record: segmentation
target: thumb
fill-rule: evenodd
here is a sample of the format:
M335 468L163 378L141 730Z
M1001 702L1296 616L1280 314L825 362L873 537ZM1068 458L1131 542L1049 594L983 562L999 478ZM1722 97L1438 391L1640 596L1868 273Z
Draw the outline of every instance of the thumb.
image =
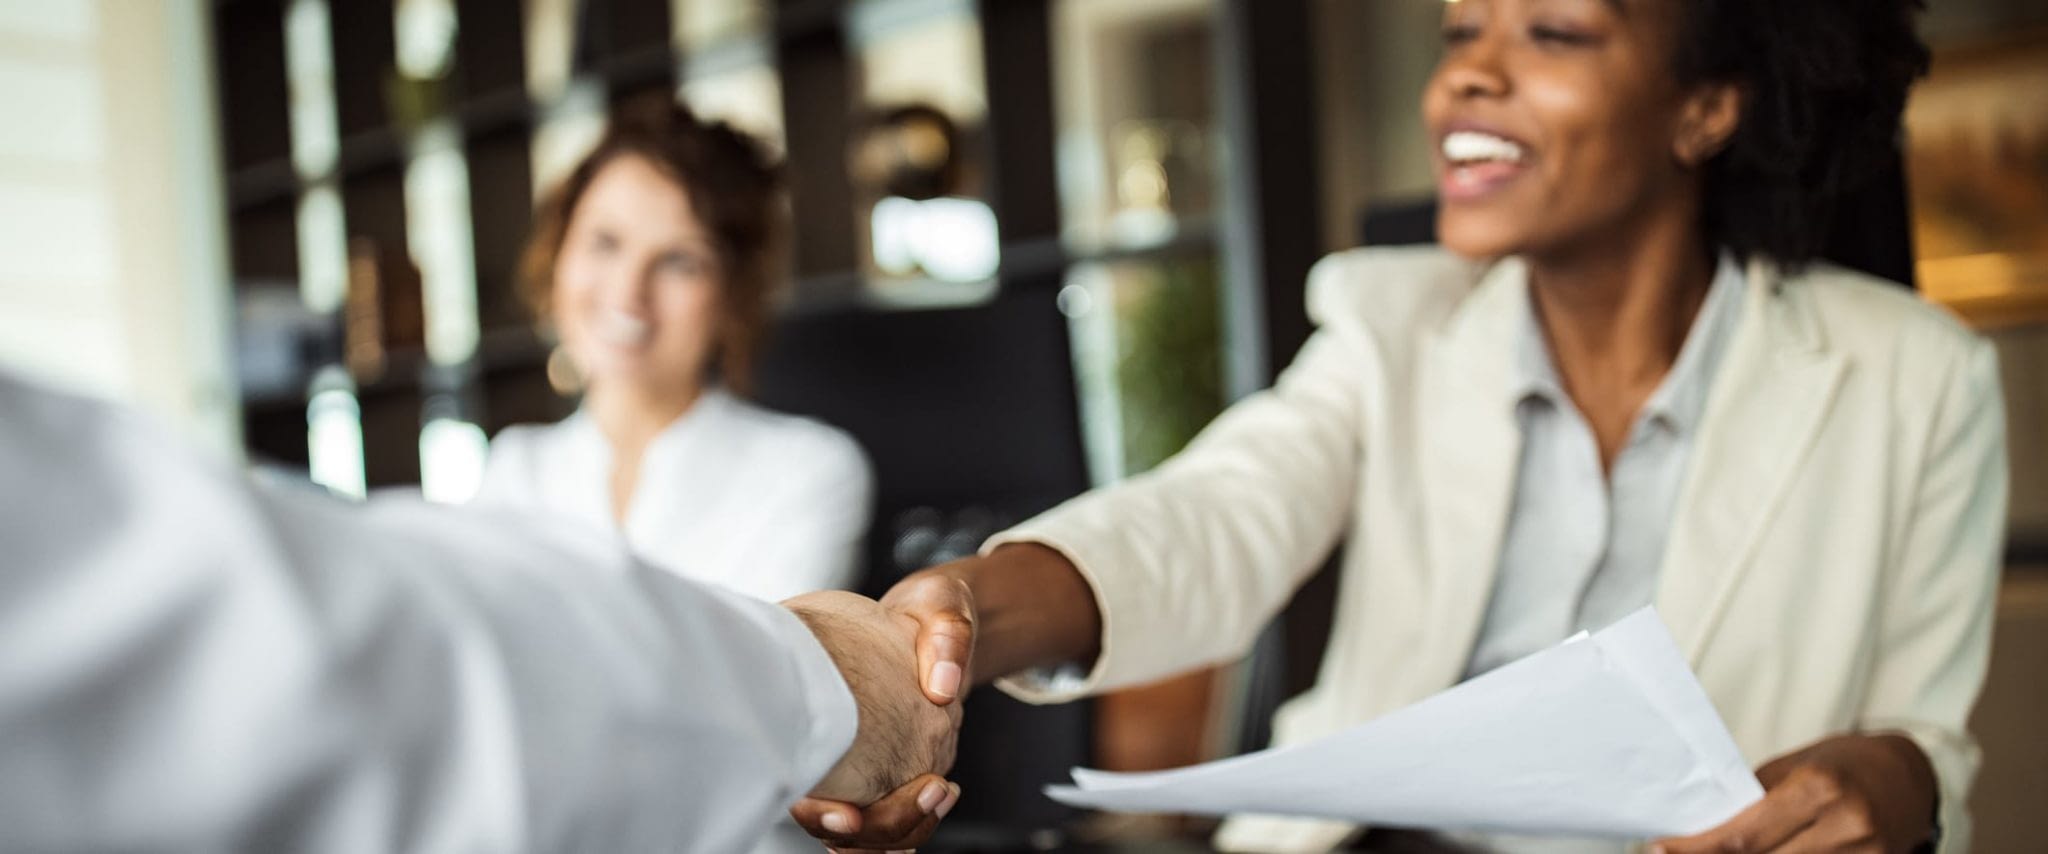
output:
M966 584L959 579L934 573L923 573L905 580L884 597L884 603L915 619L919 624L916 649L923 690L931 702L945 706L959 698L971 682L969 676L975 637L976 619L972 596Z

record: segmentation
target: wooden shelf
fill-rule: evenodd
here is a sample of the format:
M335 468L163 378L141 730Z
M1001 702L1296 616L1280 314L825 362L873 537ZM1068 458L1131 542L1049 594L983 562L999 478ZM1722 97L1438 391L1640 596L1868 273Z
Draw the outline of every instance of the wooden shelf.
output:
M230 211L237 213L279 203L292 203L303 187L329 180L344 181L371 173L402 167L407 157L406 132L395 125L351 134L340 141L336 168L329 174L301 178L289 156L233 170L227 179ZM609 90L628 90L675 79L688 80L755 66L773 67L774 51L769 33L737 33L686 53L672 47L634 50L600 63L578 76L599 81ZM567 95L536 99L521 87L469 95L448 106L445 115L455 122L466 142L529 131L546 113L562 104Z
M507 327L483 331L473 360L464 364L443 366L433 363L422 348L406 348L387 352L385 370L376 379L358 383L357 397L365 400L405 393L456 393L462 383L480 375L518 370L544 370L552 347L530 328ZM301 392L243 395L243 407L251 411L274 411L282 409L303 409L307 402L306 394ZM314 379L315 369L303 372L296 386L302 389L309 387Z
M1976 328L1990 330L2048 323L2048 254L1987 253L1976 255L1921 261L1918 270L1922 289L1929 299L1949 307Z
M814 315L848 311L871 312L912 311L978 304L992 298L998 289L1040 291L1050 299L1065 285L1064 272L1077 265L1151 262L1217 253L1217 232L1212 222L1202 220L1185 223L1173 238L1151 245L1068 250L1059 237L1048 236L1010 242L1003 247L998 270L991 282L951 282L916 278L876 279L855 270L803 277L792 284L792 298L783 308L784 315ZM970 295L955 301L939 294L950 290Z

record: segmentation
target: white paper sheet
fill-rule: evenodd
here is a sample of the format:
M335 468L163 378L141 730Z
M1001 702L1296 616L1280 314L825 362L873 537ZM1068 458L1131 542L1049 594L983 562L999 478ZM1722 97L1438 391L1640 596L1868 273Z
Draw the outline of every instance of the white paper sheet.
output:
M1365 824L1456 830L1637 839L1691 834L1715 827L1761 797L1762 790L1660 619L1647 607L1606 629L1523 659L1368 723L1312 742L1170 771L1132 774L1073 769L1076 786L1049 786L1046 794L1069 805L1112 810L1218 815L1245 812L1332 818Z

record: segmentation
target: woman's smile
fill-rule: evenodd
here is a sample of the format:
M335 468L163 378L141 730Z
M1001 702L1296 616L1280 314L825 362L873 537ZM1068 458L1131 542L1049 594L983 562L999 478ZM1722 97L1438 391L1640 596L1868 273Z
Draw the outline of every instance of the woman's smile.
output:
M654 325L647 320L628 312L615 310L595 312L590 323L590 333L594 341L622 351L636 351L645 347L653 339Z
M1484 130L1456 128L1441 137L1437 159L1441 197L1448 203L1481 201L1504 189L1528 170L1529 148L1524 143L1501 134Z

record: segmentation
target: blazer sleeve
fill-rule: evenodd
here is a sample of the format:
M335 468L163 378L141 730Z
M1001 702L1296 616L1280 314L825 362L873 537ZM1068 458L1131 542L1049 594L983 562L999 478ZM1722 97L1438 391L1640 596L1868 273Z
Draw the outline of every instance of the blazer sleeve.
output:
M1917 479L1897 560L1885 582L1875 670L1859 723L1859 729L1900 731L1912 738L1931 761L1939 782L1945 851L1968 851L1967 801L1981 755L1966 723L1985 678L2003 548L2008 485L2004 414L1995 352L1988 342L1973 339L1947 382Z
M1000 688L1029 703L1061 702L1241 656L1297 587L1325 558L1339 538L1356 492L1359 463L1362 331L1329 324L1316 331L1272 388L1246 398L1223 413L1182 452L1151 472L1081 496L988 541L983 551L1017 542L1041 543L1071 560L1092 588L1104 624L1099 657L1084 678L1024 673L999 682ZM1310 312L1320 324L1328 320L1336 289L1345 285L1337 259L1325 259L1310 276Z

